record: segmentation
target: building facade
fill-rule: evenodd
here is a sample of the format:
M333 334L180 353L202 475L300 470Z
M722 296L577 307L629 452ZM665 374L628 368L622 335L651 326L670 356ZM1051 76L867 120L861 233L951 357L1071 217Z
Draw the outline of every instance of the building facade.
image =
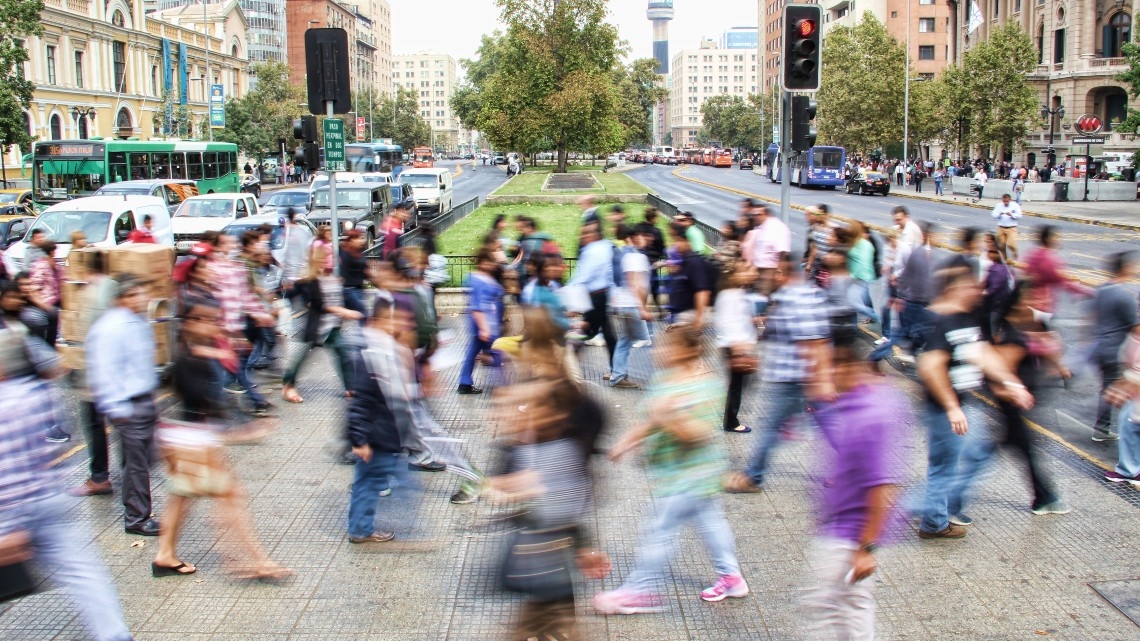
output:
M1083 114L1097 115L1105 125L1105 151L1132 151L1140 148L1137 132L1117 131L1114 124L1126 117L1129 98L1126 87L1114 77L1128 67L1120 47L1126 42L1133 42L1132 28L1136 7L1132 0L977 0L976 12L972 3L960 2L954 17L957 50L964 52L987 37L994 29L1009 23L1018 24L1032 38L1038 53L1038 64L1029 79L1039 92L1041 105L1055 112L1044 116L1027 138L1017 161L1044 164L1050 144L1050 124L1053 131L1053 145L1059 160L1071 152L1083 154L1084 146L1070 150L1070 140L1077 135L1072 125Z
M731 28L720 35L718 43L719 48L726 49L757 49L759 45L759 35L757 27L741 26Z
M306 85L305 31L311 28L340 28L346 31L350 48L349 54L350 58L356 59L357 43L357 13L355 7L343 4L334 0L287 0L287 54L291 82ZM357 90L358 73L350 73L350 80L353 84L353 90Z
M247 91L249 82L245 18L235 0L219 7L207 21L209 36L202 32L202 21L180 26L146 15L140 2L131 6L124 0L94 3L71 0L46 0L42 14L43 34L24 40L31 59L23 65L22 74L36 85L30 107L24 114L29 134L38 140L93 138L161 138L171 136L173 124L193 138L204 137L203 127L208 115L207 84L221 84L228 98L238 98ZM7 168L19 168L21 155L30 151L11 147L2 155ZM191 122L171 123L172 107L189 113ZM209 77L207 82L207 42L209 49Z
M706 100L715 96L730 95L744 98L758 91L757 78L757 50L718 48L716 40L706 39L701 44L699 49L681 50L673 56L668 106L669 112L669 124L674 147L695 146L703 121L703 116L700 109Z
M394 85L416 92L421 117L431 126L435 148L444 151L458 151L461 139L470 145L469 134L460 135L461 124L451 108L450 101L459 80L456 61L451 55L434 52L424 52L415 54L393 56L391 69Z
M271 61L286 62L287 56L286 37L286 0L240 0L240 4L248 24L246 35L248 50L248 58L251 63ZM203 0L147 0L144 4L145 12L150 13L183 8L187 13L202 12ZM225 0L205 0L209 4L225 4Z

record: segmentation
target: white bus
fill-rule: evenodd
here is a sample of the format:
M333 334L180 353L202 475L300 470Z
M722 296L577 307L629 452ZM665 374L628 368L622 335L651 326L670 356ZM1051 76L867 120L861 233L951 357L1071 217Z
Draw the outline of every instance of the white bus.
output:
M653 154L659 157L666 158L675 157L676 155L674 147L670 146L655 146L653 150Z

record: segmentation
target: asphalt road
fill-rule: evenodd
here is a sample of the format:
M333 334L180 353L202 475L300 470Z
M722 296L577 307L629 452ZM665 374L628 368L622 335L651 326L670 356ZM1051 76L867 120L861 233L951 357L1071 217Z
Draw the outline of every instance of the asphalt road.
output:
M1116 443L1098 444L1090 441L1091 427L1099 391L1099 377L1083 365L1092 321L1086 302L1062 292L1052 326L1061 333L1066 350L1065 361L1076 375L1067 388L1049 387L1038 391L1038 405L1030 414L1031 419L1071 447L1102 464L1115 464ZM973 225L989 231L994 226L987 210L895 196L888 197L849 195L840 190L804 189L792 186L791 202L797 205L828 204L834 213L881 226L891 225L890 212L897 205L906 206L916 220L936 222L938 239L952 244L961 228ZM1091 283L1103 281L1107 275L1103 270L1105 258L1114 252L1140 249L1140 234L1086 224L1062 222L1027 216L1022 223L1021 249L1024 253L1035 244L1031 237L1033 230L1044 224L1055 224L1061 232L1062 253L1077 276ZM683 180L672 173L677 168L652 165L632 170L629 175L680 208L689 210L700 220L715 225L737 218L743 195ZM780 186L748 171L691 166L681 170L682 175L778 200ZM789 225L793 234L793 249L802 248L806 223L802 212L794 209L789 211ZM876 308L881 310L882 296L881 287L875 287ZM1103 203L1103 207L1135 207L1135 203ZM936 260L945 259L950 253L936 249Z

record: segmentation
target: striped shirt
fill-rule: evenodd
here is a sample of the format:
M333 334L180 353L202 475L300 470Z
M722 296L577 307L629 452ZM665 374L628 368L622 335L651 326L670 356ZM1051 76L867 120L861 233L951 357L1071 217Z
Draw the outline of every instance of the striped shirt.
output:
M0 381L0 536L22 529L21 514L27 512L19 508L32 502L50 497L59 491L60 483L57 472L50 466L56 449L44 439L45 432L59 422L50 383L34 376Z

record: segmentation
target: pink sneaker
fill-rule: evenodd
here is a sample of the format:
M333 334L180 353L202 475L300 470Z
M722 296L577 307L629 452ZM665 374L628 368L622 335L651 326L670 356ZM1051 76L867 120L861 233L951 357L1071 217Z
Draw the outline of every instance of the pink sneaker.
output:
M742 577L738 575L727 575L719 577L713 586L702 591L700 595L703 600L711 602L717 602L729 597L740 598L749 594L749 589L746 583Z
M608 615L621 615L656 612L660 610L662 602L659 596L645 592L638 592L628 589L620 588L613 591L597 593L593 601L595 609L599 614Z

